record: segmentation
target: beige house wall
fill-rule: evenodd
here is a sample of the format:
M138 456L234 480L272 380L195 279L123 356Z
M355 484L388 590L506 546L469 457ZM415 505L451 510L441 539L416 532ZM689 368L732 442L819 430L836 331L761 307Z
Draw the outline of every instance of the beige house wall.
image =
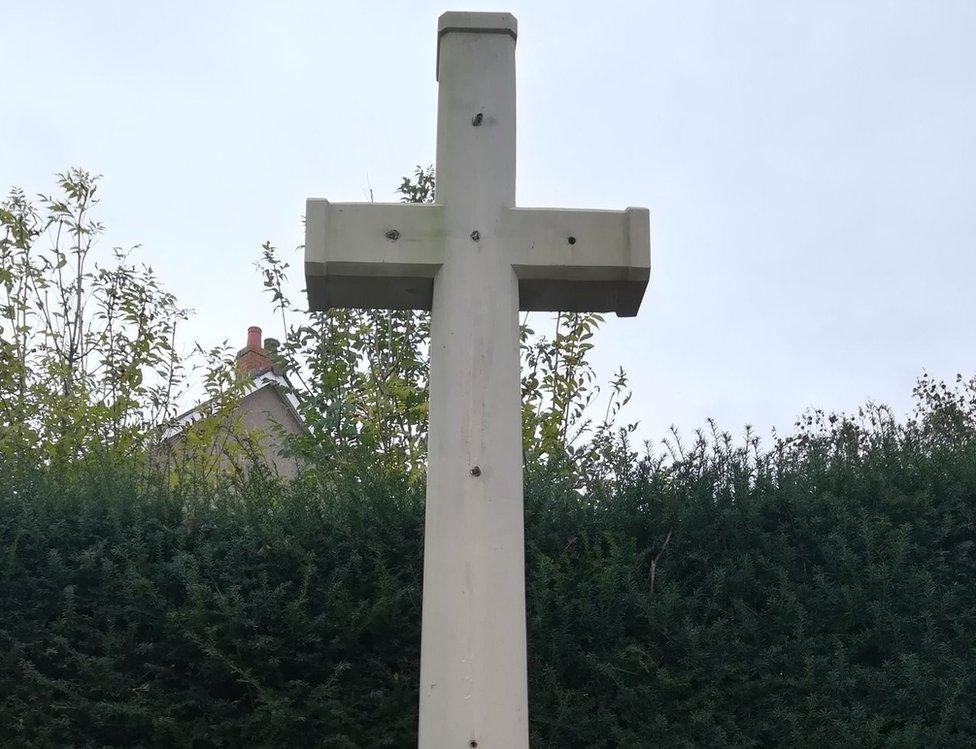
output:
M206 449L215 458L214 468L220 473L237 470L257 458L283 479L294 479L302 467L297 459L281 455L286 436L300 436L309 432L283 392L274 383L266 383L242 397L230 413L222 417L211 416L207 419L221 418L223 427L213 434L213 441ZM177 433L164 440L155 452L156 459L178 469L186 455L184 451L188 430L194 428L199 422L193 422Z
M241 426L248 433L259 432L263 435L261 445L264 461L283 478L292 479L298 474L300 466L294 458L285 457L281 455L284 434L297 436L307 433L307 429L284 400L284 396L272 385L266 385L244 397L234 411L235 422L239 417Z

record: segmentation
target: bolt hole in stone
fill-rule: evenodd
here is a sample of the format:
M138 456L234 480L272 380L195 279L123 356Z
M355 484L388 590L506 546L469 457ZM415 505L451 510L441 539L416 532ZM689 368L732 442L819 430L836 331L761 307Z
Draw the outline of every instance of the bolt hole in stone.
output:
M473 241L478 242L480 239L480 232L476 230L471 233L470 237Z
M567 241L569 245L575 245L576 241L577 241L575 237L573 236L569 236Z
M391 229L385 232L385 237L391 241L395 241L399 238L400 234L398 230L394 229Z
M475 466L470 469L470 473L472 476L477 477L481 475L481 470L479 466Z
M483 113L478 112L472 119L472 125L476 127L480 126L483 122Z
M478 742L475 740L471 740L469 743L469 747L475 748L478 747Z

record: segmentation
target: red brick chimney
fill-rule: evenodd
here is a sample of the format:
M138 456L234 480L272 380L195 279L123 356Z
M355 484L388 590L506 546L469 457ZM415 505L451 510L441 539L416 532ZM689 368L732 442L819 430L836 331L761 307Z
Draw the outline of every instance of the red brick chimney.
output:
M262 345L262 331L260 327L250 326L248 330L246 347L239 351L237 357L237 368L239 373L242 377L253 378L273 368L273 363L266 350Z

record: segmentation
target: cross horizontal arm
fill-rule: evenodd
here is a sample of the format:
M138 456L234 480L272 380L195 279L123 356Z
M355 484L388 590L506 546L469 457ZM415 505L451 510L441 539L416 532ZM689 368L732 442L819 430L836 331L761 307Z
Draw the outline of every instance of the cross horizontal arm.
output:
M434 277L444 260L443 207L438 205L415 205L395 203L333 203L323 199L308 199L306 209L305 274L310 309L321 310L336 307L386 309L430 309Z
M511 261L519 280L520 309L529 311L616 312L618 316L636 316L650 275L649 211L643 208L630 208L620 211L511 208L504 211L501 220L500 233L509 249Z

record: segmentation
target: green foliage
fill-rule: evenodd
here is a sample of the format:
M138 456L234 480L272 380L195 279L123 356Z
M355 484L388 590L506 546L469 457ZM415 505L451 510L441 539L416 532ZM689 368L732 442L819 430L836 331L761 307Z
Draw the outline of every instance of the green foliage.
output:
M243 434L236 409L243 387L227 347L197 348L188 359L177 352L176 327L188 314L162 286L149 266L131 264L128 252L117 248L100 258L96 246L105 228L92 217L97 209L98 177L77 169L58 176L58 194L31 201L15 188L0 210L0 455L38 455L65 466L91 456L139 460L151 453L151 467L165 467L176 481L210 481L229 467L237 473L262 458L261 435ZM350 470L405 470L413 482L422 479L426 457L429 314L411 311L341 310L308 314L285 293L288 266L266 242L258 265L275 311L280 317L285 337L278 354L299 386L302 412L311 431L288 445L315 473L318 465L342 463ZM588 357L601 315L559 314L551 338L530 329L528 316L522 325L524 436L526 461L552 461L576 473L581 486L609 474L609 456L634 425L615 431L616 414L629 397L624 372L615 375L603 420L594 424L590 413L601 391ZM198 374L204 390L203 404L191 426L181 422L179 439L157 446L162 435L171 435L180 400L188 394L189 373ZM434 199L434 170L419 168L397 188L404 202L429 203Z
M615 458L614 476L580 493L576 476L551 460L527 465L526 520L531 745L541 747L707 747L712 746L969 747L976 737L976 381L949 386L924 378L917 387L918 413L899 424L883 408L867 407L854 418L808 413L795 434L764 449L751 434L740 444L713 428L686 443L674 437L661 455ZM276 483L257 471L231 490L145 485L118 471L70 483L45 467L3 481L0 491L0 744L15 746L407 746L415 744L424 489L401 471L349 472L339 464L322 464L319 482Z
M594 423L592 413L601 395L601 388L595 371L589 360L589 352L594 348L593 337L605 318L599 313L557 313L555 317L555 330L552 338L537 334L530 326L527 313L521 327L523 426L523 444L527 463L552 462L573 473L581 485L589 485L606 477L615 475L615 458L627 453L627 438L636 428L636 422L617 426L617 416L631 398L626 373L620 367L611 380L602 418Z
M264 243L258 267L275 310L280 317L284 335L278 352L300 386L302 413L313 434L297 441L293 448L314 466L339 461L368 470L370 463L382 468L404 469L415 479L422 475L426 451L429 314L414 311L338 309L307 314L304 299L294 305L285 291L289 264L281 260L271 243ZM430 203L434 197L433 170L418 167L413 179L405 177L399 191L405 203Z
M161 285L150 267L129 262L129 252L116 247L102 263L96 260L95 245L104 227L93 218L97 205L98 178L78 169L58 176L58 193L30 201L21 190L13 189L0 207L0 453L7 455L29 452L42 454L46 460L64 463L89 454L131 455L141 447L153 428L171 417L183 383L183 368L174 348L176 326L187 314Z
M131 250L99 251L104 228L96 219L99 177L75 168L58 177L56 194L29 200L21 189L12 189L0 208L0 453L11 470L20 458L27 464L38 461L74 471L97 470L104 462L123 461L166 472L178 482L210 481L228 468L238 473L263 460L262 435L244 431L237 407L246 384L238 375L228 347L197 348L190 357L181 356L176 343L177 327L189 314L163 286L151 267L130 262ZM179 439L159 444L163 435L171 435L180 400L188 393L189 373L198 374L204 401L191 425L181 424Z
M7 746L171 745L176 746L301 746L313 735L318 746L354 747L367 737L377 746L399 746L396 738L412 731L418 647L412 640L419 619L420 499L401 482L348 484L328 498L295 491L270 504L268 498L281 487L252 471L245 491L220 490L209 496L180 495L160 486L145 488L119 475L67 488L38 477L3 492L0 603L0 744Z
M165 477L144 470L137 458L151 454L186 378L173 344L185 313L149 270L118 249L107 262L95 262L97 179L77 169L59 177L58 195L31 201L14 189L0 214L0 746L408 746L416 742L426 423L428 317L416 312L337 312L301 317L284 294L286 266L266 244L260 270L287 335L280 353L303 383L304 408L314 434L292 446L311 463L308 474L289 485L256 465L229 473L217 469L227 460L255 463L254 444L233 427L241 385L225 347L202 351L207 402ZM623 371L612 378L605 410L594 408L601 389L588 359L600 315L557 315L552 337L522 329L531 744L542 747L852 746L969 747L976 740L976 381L918 382L916 416L900 424L883 408L868 406L854 418L811 412L798 423L797 433L764 449L750 432L740 445L713 426L686 443L675 433L661 454L638 456L628 442L634 425L614 426L630 391ZM432 200L434 173L420 168L399 187L405 202Z

